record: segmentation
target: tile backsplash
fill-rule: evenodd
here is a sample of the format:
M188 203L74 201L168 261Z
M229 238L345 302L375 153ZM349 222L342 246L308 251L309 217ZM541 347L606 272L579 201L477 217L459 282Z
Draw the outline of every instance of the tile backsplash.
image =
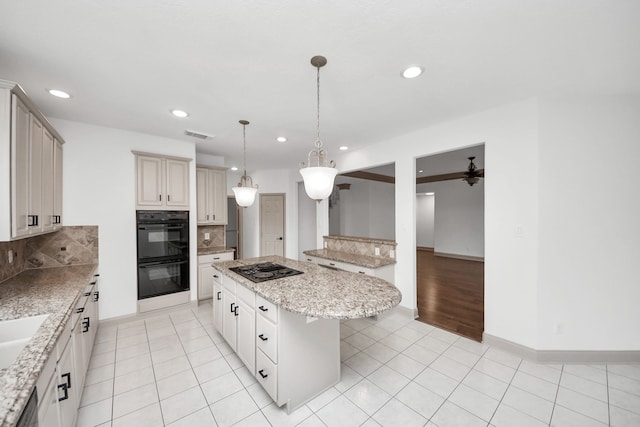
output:
M0 242L0 282L16 275L27 269L98 263L98 226L66 226L55 232L9 242ZM10 265L7 253L11 249L14 253L14 261Z
M198 226L197 239L197 247L201 248L212 247L225 246L225 225L211 225L209 226ZM205 233L210 233L209 239L205 239Z
M386 257L395 258L395 251L397 244L393 240L378 239L374 239L362 237L344 236L332 236L323 236L326 249L369 256ZM378 247L379 253L375 252Z

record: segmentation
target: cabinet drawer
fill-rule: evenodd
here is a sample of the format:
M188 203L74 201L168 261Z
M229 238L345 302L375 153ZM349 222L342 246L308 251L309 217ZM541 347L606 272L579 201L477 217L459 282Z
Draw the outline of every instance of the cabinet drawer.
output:
M234 295L236 294L236 282L228 277L224 277L224 280L221 275L220 279L224 287L228 290ZM214 280L216 280L215 278L214 276Z
M273 400L277 402L277 365L272 362L262 351L258 350L256 356L256 378L266 392L270 395Z
M214 269L212 276L213 278L214 283L216 283L222 286L223 282L223 277L221 273Z
M278 320L277 309L276 305L268 301L259 295L256 295L256 312L265 317L273 323L277 324Z
M71 337L71 331L74 325L74 322L79 318L80 314L72 314L70 318L66 322L64 329L58 338L55 351L51 353L50 358L55 354L56 363L61 357L64 349L69 341Z
M249 307L253 308L255 303L255 292L249 289L242 285L238 284L236 287L236 293L237 297L246 303Z
M212 262L219 262L232 260L234 259L233 252L223 252L225 253L220 253L212 255Z
M277 327L263 316L257 316L256 323L256 344L257 348L263 351L274 363L278 362L277 355L278 357L277 349L278 345Z

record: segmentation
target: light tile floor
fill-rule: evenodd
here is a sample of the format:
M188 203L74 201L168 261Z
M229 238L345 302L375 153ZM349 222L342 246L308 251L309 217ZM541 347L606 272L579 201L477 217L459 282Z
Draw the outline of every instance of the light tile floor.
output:
M467 426L640 426L640 365L556 365L536 364L500 350L458 336L420 322L409 320L394 312L381 315L378 320L362 319L343 321L341 325L342 376L340 382L290 415L276 406L213 327L211 303L99 327L78 415L77 427L94 426L190 426L403 426L454 427Z

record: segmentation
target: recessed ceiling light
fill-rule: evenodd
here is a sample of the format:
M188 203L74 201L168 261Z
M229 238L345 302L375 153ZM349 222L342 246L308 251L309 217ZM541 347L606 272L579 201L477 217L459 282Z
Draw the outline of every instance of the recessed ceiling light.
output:
M340 145L339 150L345 151L349 149L349 147L347 146L341 146Z
M232 171L237 171L238 169L238 167L234 166L232 167L231 168Z
M170 112L175 116L181 118L185 118L189 116L190 115L186 112L182 110L179 110L175 109Z
M59 98L67 99L70 98L70 94L69 94L66 92L59 90L55 89L51 89L47 91L49 92L48 93Z
M275 139L279 142L286 142L287 140L287 138L282 136L278 137Z
M402 74L403 77L409 79L415 78L419 76L424 72L423 67L419 66L410 66L403 71Z
M428 192L424 194L427 196L433 196L434 194L434 192Z

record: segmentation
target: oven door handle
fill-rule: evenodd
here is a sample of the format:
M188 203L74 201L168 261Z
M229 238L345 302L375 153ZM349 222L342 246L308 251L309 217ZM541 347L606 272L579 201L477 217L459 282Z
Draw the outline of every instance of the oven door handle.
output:
M148 225L146 226L138 226L139 231L140 230L181 230L185 228L184 226L180 225L167 226L165 225Z
M162 265L171 265L188 263L188 260L178 260L176 261L169 262L165 261L151 262L149 263L139 264L139 268L145 268L157 266Z

